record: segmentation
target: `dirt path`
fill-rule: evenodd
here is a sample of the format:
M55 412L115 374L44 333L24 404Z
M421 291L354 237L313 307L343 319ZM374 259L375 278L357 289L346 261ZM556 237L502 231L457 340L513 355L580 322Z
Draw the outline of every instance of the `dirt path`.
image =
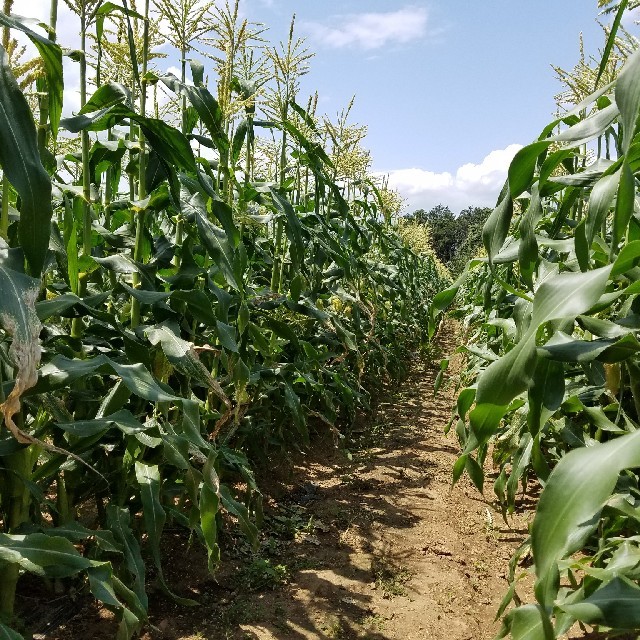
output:
M508 585L506 578L508 560L526 532L526 514L517 515L510 528L466 480L451 490L451 470L458 453L455 437L443 434L453 400L452 384L434 400L435 367L417 363L408 379L378 407L377 415L363 427L364 446L348 461L342 453L325 450L296 461L286 485L275 484L279 514L267 524L277 533L264 543L268 564L252 562L239 584L229 584L227 612L212 616L211 625L202 620L196 635L189 633L175 618L165 623L179 638L246 638L269 639L336 638L461 640L493 638L499 626L492 620ZM294 539L288 542L278 537L279 526L288 527ZM270 590L286 573L291 573L289 584ZM267 586L267 590L246 596L246 587ZM485 495L493 496L489 486Z
M241 537L226 540L230 555L223 563L224 571L214 582L206 573L206 560L196 546L188 547L178 535L167 552L167 572L178 593L195 596L204 605L191 610L176 606L159 596L152 599L151 620L155 627L144 638L199 639L313 639L318 638L388 640L473 640L493 638L499 626L492 619L507 588L506 570L512 552L526 534L527 513L517 514L510 528L465 479L451 491L451 470L458 452L455 436L442 433L449 417L453 396L452 384L433 399L434 366L416 363L407 379L379 405L377 413L362 428L362 441L350 460L329 445L292 462L289 470L274 470L271 489L272 498L260 555L251 555ZM81 635L73 623L67 628L72 637L102 637L104 617L100 626L97 618L89 635ZM488 485L485 493L491 499L492 491Z

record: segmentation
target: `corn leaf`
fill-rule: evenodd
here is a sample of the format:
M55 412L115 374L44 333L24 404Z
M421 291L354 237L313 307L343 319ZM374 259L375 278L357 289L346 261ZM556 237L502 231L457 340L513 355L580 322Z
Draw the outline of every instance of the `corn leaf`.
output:
M43 267L49 243L52 212L51 199L51 182L48 174L42 164L38 149L35 126L28 103L20 90L11 70L6 52L0 46L0 164L8 179L18 192L21 199L19 230L20 243L28 264L30 274L39 277Z
M537 573L536 596L542 605L551 606L557 594L559 582L557 562L580 549L597 526L601 510L614 489L619 474L623 469L640 466L640 430L603 444L572 450L562 458L551 474L541 495L532 528L532 549Z

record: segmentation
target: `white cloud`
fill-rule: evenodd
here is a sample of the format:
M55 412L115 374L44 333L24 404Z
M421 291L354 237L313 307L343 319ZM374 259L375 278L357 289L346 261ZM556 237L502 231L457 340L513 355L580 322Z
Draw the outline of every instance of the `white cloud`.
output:
M403 44L424 37L427 33L428 12L424 7L408 6L398 10L389 12L353 14L342 16L333 16L328 23L306 22L302 26L315 40L328 47L352 47L368 50L376 49L386 45L399 43Z
M79 19L62 1L58 6L57 29L57 40L62 47L74 48L79 46ZM14 4L13 13L17 15L34 19L49 25L50 11L50 0L29 0ZM18 32L12 33L19 39L25 39L27 38Z
M181 74L181 70L176 66L170 66L166 69L166 73L171 74L172 74L178 78L180 78Z
M418 168L398 169L386 172L389 178L389 187L397 190L406 200L406 210L411 211L421 208L427 210L439 204L449 206L455 213L469 206L494 206L497 198L506 178L509 165L515 154L522 146L514 143L504 149L491 151L480 163L466 163L458 168L455 175L449 172L438 173Z
M80 93L79 64L64 55L63 60L64 94L63 99L63 116L67 117L78 111L80 107ZM78 33L79 25L78 18L64 3L60 3L58 8L57 31L57 41L61 47L71 49L79 47L80 42ZM31 0L14 4L13 13L37 22L49 24L50 10L50 0ZM27 36L18 30L14 30L11 35L21 43L27 46L27 57L34 57L38 55L37 49L33 45ZM27 26L44 35L47 33L34 22L29 22Z
M30 0L28 3L24 2L13 4L12 13L24 17L33 18L43 22L48 22L50 11L50 4L49 0Z

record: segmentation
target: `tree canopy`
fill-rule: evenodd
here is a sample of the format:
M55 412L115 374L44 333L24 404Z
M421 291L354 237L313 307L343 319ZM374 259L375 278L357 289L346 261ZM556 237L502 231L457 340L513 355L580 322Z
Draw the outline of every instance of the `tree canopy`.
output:
M482 244L481 231L484 223L491 212L491 208L470 206L456 216L448 206L440 204L427 211L419 208L407 217L429 227L433 249L438 258L454 273L459 272L467 261L480 251Z

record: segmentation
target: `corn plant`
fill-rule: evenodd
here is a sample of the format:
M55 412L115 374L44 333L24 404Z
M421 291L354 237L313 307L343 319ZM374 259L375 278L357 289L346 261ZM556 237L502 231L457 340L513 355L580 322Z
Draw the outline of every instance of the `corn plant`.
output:
M146 556L153 563L156 586L181 604L196 604L172 592L161 563L162 533L169 521L206 547L212 572L222 557L217 535L224 522L234 522L253 545L257 545L263 505L253 469L275 451L308 446L315 429L330 429L339 444L342 429L369 401L381 379L401 373L409 351L425 341L429 301L446 280L430 256L414 252L396 231L387 193L363 172L340 178L313 114L298 105L288 83L279 113L261 113L259 84L236 74L258 69L251 26L238 20L238 4L207 13L214 6L198 2L203 18L219 25L213 72L223 94L215 98L205 84L205 66L190 59L191 82L155 68L153 47L163 30L152 19L158 13L175 26L172 42L182 57L208 46L184 12L195 3L74 2L84 45L73 56L81 66L83 94L79 113L62 119L62 50L53 35L44 37L7 13L0 13L2 26L24 32L39 51L38 99L31 106L13 74L5 48L0 57L0 160L5 182L1 203L9 213L0 246L0 411L0 632L9 639L22 637L11 626L21 611L14 605L20 576L28 571L49 579L73 580L117 614L119 638L131 638L145 625L148 605ZM269 130L281 150L263 176L256 171L254 127ZM168 121L159 119L158 88L173 94ZM118 47L107 39L110 33L120 34ZM269 82L284 88L281 75Z
M640 446L640 344L637 339L640 230L638 201L640 85L640 50L629 54L621 69L607 76L617 45L617 30L628 2L619 2L601 59L589 74L581 70L580 79L590 78L591 92L544 129L538 140L520 150L511 164L501 198L482 231L487 257L474 260L455 285L437 295L432 310L432 332L437 312L451 302L457 291L466 301L464 308L469 335L467 385L458 393L456 431L463 450L454 467L455 481L466 471L481 491L484 480L484 463L490 452L499 471L493 487L507 512L513 508L519 487L537 480L543 487L528 541L518 552L512 564L512 585L497 615L502 615L516 594L518 559L530 551L534 561L536 602L511 609L505 616L501 637L548 639L564 635L574 624L589 625L612 636L639 628L640 576L637 571Z

